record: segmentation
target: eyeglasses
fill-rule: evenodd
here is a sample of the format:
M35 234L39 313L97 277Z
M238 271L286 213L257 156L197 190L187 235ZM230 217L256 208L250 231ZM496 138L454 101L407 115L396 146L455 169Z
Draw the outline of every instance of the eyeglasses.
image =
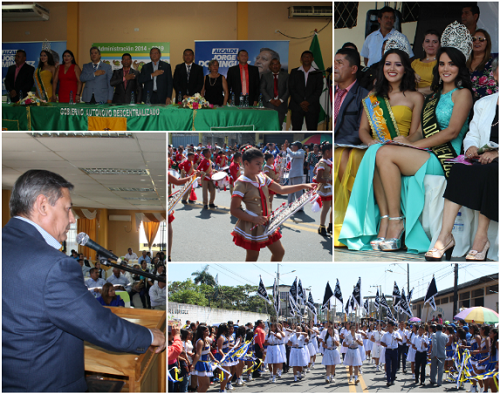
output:
M488 40L484 37L474 37L476 36L472 37L472 41L475 42L477 41L482 42L486 41Z

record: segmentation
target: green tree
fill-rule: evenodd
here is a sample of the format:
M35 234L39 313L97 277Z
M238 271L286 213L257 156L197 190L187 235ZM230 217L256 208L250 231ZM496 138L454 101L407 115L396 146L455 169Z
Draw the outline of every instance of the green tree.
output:
M208 301L205 295L206 292L212 291L211 287L207 285L195 285L191 279L187 279L186 281L182 282L177 281L175 282L169 282L169 302L176 302L188 304L204 306L208 305Z
M195 284L204 284L212 286L215 286L215 280L213 276L209 273L208 272L209 265L206 265L204 269L202 271L198 271L191 273L193 274L190 275L195 276L194 281Z

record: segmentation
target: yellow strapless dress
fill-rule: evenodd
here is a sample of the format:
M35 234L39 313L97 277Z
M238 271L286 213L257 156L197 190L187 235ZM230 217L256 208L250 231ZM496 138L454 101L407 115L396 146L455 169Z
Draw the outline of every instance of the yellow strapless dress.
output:
M42 70L40 73L41 82L43 83L43 86L49 99L52 97L52 82L53 74L48 70ZM35 83L38 83L37 78L35 78ZM44 99L46 98L41 98Z
M344 246L338 239L344 219L350 196L358 169L365 153L367 149L338 148L334 150L334 158L335 162L334 167L334 233L334 246ZM398 105L391 108L401 136L408 136L410 131L412 116L412 110L406 106ZM340 162L344 151L350 150L349 155L347 166L344 172L342 179L337 178L340 166Z

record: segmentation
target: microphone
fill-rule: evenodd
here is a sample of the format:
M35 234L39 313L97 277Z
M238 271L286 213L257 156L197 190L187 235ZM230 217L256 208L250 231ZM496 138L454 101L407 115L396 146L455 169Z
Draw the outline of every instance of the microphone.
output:
M86 233L82 232L77 235L76 240L79 245L88 247L94 250L99 253L99 255L103 256L110 259L115 260L119 264L122 260L111 252L101 246L94 241L90 239L88 235Z

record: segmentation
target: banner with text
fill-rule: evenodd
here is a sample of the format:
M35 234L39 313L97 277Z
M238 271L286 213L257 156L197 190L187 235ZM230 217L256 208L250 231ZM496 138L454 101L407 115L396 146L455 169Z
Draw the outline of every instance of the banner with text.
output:
M21 49L26 52L26 63L36 68L38 65L41 49L42 51L42 45L45 47L49 46L57 66L62 60L62 54L66 49L67 41L35 41L33 42L6 42L2 43L2 95L7 93L5 89L4 80L7 74L8 67L15 64L15 57L17 50Z
M275 57L279 58L283 70L288 72L289 41L264 41L256 40L254 41L244 40L238 41L195 41L195 62L203 67L205 75L209 74L208 66L208 62L213 59L217 59L219 63L219 73L227 77L228 68L238 64L237 55L239 50L244 49L248 52L249 57L248 64L258 66L260 75L264 73L270 72L269 67L271 60Z
M129 53L132 58L132 68L133 68L140 72L143 65L150 62L150 52L151 48L158 48L161 52L161 60L170 64L170 42L148 42L146 43L95 43L91 46L96 46L101 52L101 60L112 67L113 71L122 68L121 60L124 53Z

